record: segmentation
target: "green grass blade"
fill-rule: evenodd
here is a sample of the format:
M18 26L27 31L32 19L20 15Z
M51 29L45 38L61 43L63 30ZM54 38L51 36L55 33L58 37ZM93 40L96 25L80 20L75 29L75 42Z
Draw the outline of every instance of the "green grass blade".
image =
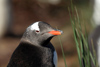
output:
M62 52L65 65L65 67L67 67L66 60L63 48L61 38L59 35L58 37L60 44Z
M76 32L75 20L73 22L73 18L72 20L71 15L69 7L68 7L70 19L72 25L74 36L75 41L77 50L78 56L80 67L82 67L82 63L81 59L80 50L79 44L77 38L77 33L76 35L77 30Z

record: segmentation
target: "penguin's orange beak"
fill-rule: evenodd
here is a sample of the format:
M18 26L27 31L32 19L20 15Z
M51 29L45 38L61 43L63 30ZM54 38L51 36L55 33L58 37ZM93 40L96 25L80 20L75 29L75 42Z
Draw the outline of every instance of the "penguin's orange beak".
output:
M58 30L59 31L52 30L54 31L47 32L53 35L61 35L62 33L62 31Z

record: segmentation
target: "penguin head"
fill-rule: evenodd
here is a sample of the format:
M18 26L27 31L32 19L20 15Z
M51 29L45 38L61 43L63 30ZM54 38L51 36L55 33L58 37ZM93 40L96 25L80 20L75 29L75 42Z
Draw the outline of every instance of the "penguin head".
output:
M46 44L50 42L51 38L57 35L61 35L62 31L55 29L48 24L44 22L40 21L39 21L37 22L36 22L31 25L27 28L25 33L23 35L22 40L24 40L30 43L37 45L42 45Z

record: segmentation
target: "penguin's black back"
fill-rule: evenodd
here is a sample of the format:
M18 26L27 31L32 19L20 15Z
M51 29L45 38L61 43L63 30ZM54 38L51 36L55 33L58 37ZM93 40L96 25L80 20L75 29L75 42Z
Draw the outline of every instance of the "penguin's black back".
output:
M49 43L46 47L31 45L33 44L21 42L14 52L7 67L55 67L53 63L53 56L54 46L53 48L52 44Z

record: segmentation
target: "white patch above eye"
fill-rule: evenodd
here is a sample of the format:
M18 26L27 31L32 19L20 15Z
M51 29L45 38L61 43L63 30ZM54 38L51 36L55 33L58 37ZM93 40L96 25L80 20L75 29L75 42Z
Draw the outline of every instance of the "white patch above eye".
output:
M39 26L39 22L36 22L32 24L29 28L32 30L36 30L40 31Z

